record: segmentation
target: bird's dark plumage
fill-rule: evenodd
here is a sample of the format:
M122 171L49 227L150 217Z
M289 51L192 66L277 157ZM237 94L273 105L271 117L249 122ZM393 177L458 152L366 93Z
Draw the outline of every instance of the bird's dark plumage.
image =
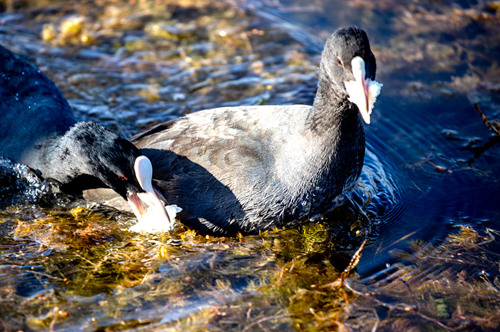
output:
M169 204L176 204L183 208L180 218L184 223L204 233L220 235L232 235L238 232L251 233L276 227L290 226L320 211L331 203L334 198L355 183L361 172L365 149L365 137L359 109L350 99L343 82L356 80L350 62L357 56L364 60L366 74L362 81L375 78L376 64L365 32L356 28L344 28L336 31L326 42L320 66L318 90L313 106L246 106L200 111L157 126L132 138L132 142L151 160L154 168L153 182L165 195Z
M60 91L38 68L28 63L0 45L0 157L8 158L16 162L25 164L40 171L43 177L56 179L63 184L63 190L79 194L83 189L95 187L109 187L125 198L127 191L136 192L143 192L134 175L134 163L137 157L141 155L140 151L128 141L95 123L76 121L70 107ZM122 176L129 180L123 182Z

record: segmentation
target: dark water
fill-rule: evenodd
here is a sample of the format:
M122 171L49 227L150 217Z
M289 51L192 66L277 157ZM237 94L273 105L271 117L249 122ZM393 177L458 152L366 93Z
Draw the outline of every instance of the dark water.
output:
M337 201L344 204L327 217L326 222L294 229L234 239L203 238L180 225L168 236L139 235L125 231L134 222L131 215L103 207L92 207L57 192L56 185L4 160L0 166L2 206L0 218L0 320L5 330L109 331L120 330L299 330L420 331L459 328L472 331L496 331L500 326L498 307L500 295L498 242L493 238L500 230L500 155L498 141L476 113L475 102L493 123L499 116L500 7L493 2L403 1L295 1L234 3L193 1L67 2L8 2L0 19L0 42L38 66L60 87L79 118L96 121L127 137L155 124L201 109L228 105L312 103L322 42L338 26L355 24L367 30L378 64L377 80L384 85L367 130L367 158L358 187ZM364 239L362 257L343 287L331 287Z

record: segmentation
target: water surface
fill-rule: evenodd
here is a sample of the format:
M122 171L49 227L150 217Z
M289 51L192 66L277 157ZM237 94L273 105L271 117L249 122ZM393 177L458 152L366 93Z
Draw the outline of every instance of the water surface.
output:
M367 155L359 186L336 201L340 206L324 217L298 228L239 238L205 238L179 224L171 234L160 236L140 235L126 231L134 222L132 215L101 206L95 207L57 192L57 185L40 178L26 168L3 161L0 165L2 208L0 216L0 318L5 330L110 331L203 330L305 330L416 331L460 328L472 331L494 331L499 327L498 302L500 292L497 233L500 229L499 145L474 109L475 102L492 122L499 118L499 9L496 3L432 1L292 1L277 2L139 1L69 1L7 2L0 17L0 43L39 66L60 87L79 119L95 121L127 137L153 125L195 111L218 106L313 103L317 69L324 39L338 26L355 24L367 30L378 62L377 80L385 84L367 130ZM333 285L365 239L362 257L343 286Z

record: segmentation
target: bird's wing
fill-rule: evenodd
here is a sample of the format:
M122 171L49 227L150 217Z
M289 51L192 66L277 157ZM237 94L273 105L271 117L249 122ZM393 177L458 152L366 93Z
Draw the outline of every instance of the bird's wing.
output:
M300 131L310 110L309 106L295 105L297 106L257 106L221 108L197 112L178 119L156 126L145 132L135 136L131 140L137 147L143 150L152 160L156 176L166 177L182 164L181 159L184 158L209 170L212 175L222 181L226 175L226 170L231 169L232 184L237 185L239 175L243 181L262 179L266 174L278 153L289 137L296 134L292 131Z

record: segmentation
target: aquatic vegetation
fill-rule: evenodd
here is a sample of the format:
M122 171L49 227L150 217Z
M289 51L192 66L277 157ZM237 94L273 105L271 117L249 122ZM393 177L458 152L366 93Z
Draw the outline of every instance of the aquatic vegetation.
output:
M136 311L142 324L162 329L168 326L182 328L188 326L201 327L210 325L247 328L248 321L254 322L257 330L263 324L268 327L291 324L301 328L319 326L314 317L322 317L321 326L336 326L332 321L341 312L346 296L340 297L320 287L340 277L335 262L330 261L331 252L312 249L315 245L332 246L325 234L325 228L319 224L306 225L300 230L277 230L250 237L223 238L203 237L181 225L171 233L160 236L140 235L125 230L132 221L122 213L104 209L93 210L77 207L70 209L39 209L26 207L6 210L1 214L2 272L1 283L3 320L9 317L8 327L23 328L24 324L32 330L43 330L49 326L61 327L94 322L111 326L115 324L130 328L138 325L137 319L126 317ZM18 282L43 286L34 295L22 296L16 290ZM161 315L175 315L165 323L159 322ZM19 314L25 315L27 319L20 319Z
M484 236L469 227L459 227L459 231L448 236L446 240L437 247L420 241L413 241L408 251L395 250L392 254L402 263L397 263L378 274L361 281L349 281L347 288L362 296L347 311L342 318L346 324L353 327L359 324L359 316L363 317L365 325L368 321L380 331L405 330L405 331L454 330L459 329L489 331L497 330L500 326L500 315L496 314L500 308L500 280L498 276L499 258L497 253L499 244L496 238L498 232L491 230ZM373 306L378 307L384 312L380 318L380 310L372 310ZM358 317L353 319L348 316Z
M485 253L498 244L493 235L483 237L470 228L462 228L438 247L415 241L408 252L394 251L393 255L400 261L410 260L415 267L397 263L373 281L348 281L347 288L342 285L346 277L356 276L353 269L359 260L362 251L339 262L322 224L308 224L297 230L277 230L250 237L223 238L203 237L181 226L171 233L156 237L127 232L124 227L132 223L120 212L104 210L90 210L78 207L72 209L32 210L34 221L16 220L11 217L20 211L2 212L2 243L4 255L2 285L2 312L9 313L9 326L23 326L23 321L31 330L43 330L50 326L61 327L84 323L96 328L102 324L112 329L148 326L153 330L169 327L178 329L211 327L257 330L264 326L271 329L283 327L312 331L334 329L345 324L353 328L356 324L351 317L364 318L363 325L378 324L380 331L400 326L417 331L422 322L413 318L417 312L430 327L438 323L449 327L476 326L493 329L500 324L500 317L491 316L499 304L498 277L489 280L490 267L498 269L498 264L489 261ZM16 295L14 274L24 282L40 283L45 289L27 297ZM388 310L387 318L365 317L366 308L375 305ZM165 315L174 317L164 322L159 318ZM27 316L26 320L19 318L19 313ZM23 250L7 249L9 245ZM4 232L9 223L11 231Z

